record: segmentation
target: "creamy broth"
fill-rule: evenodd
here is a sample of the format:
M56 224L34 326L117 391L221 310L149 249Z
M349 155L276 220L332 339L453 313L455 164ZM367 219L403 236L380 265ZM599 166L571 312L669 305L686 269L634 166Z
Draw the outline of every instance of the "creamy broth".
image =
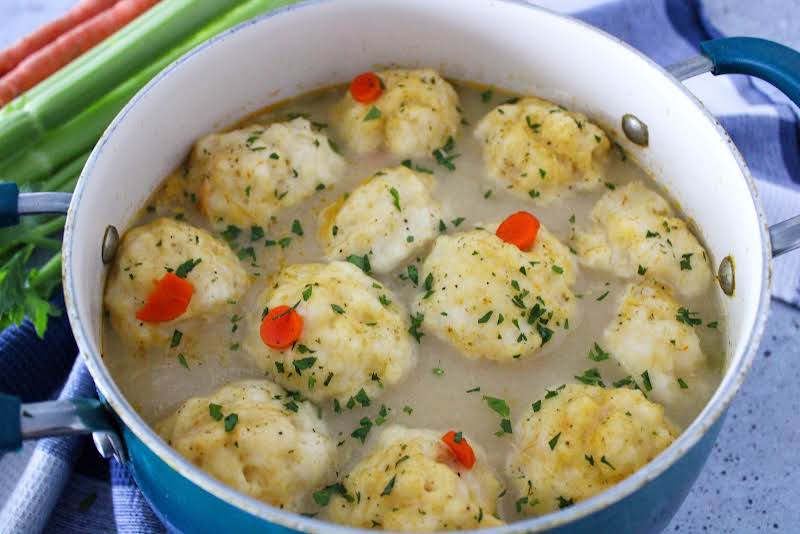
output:
M484 395L505 399L510 407L512 423L531 410L531 403L543 397L546 389L572 382L588 368L597 367L607 385L628 375L613 358L595 363L586 356L595 341L601 341L603 329L614 319L618 298L627 281L580 267L574 294L582 296L567 331L558 329L552 340L533 355L507 363L469 359L432 334L422 336L417 366L400 386L389 387L368 406L334 413L331 403L319 407L340 446L342 475L359 457L366 446L349 436L364 415L375 421L383 405L387 408L386 422L440 430L461 429L486 450L492 465L505 484L504 468L511 435L496 436L501 418L482 400ZM267 236L251 242L249 229L244 229L236 242L237 250L252 246L257 261L242 261L255 280L240 303L231 304L227 313L196 336L186 333L177 348L167 346L144 352L133 350L122 342L106 320L104 328L104 359L122 390L142 417L152 424L169 414L183 401L192 396L205 396L226 383L242 378L263 378L264 374L241 348L247 327L244 317L252 310L268 276L287 264L326 261L317 240L318 216L321 210L379 169L400 164L400 159L384 153L358 158L344 151L348 165L345 177L338 184L316 194L298 206L279 213L276 220L262 223ZM488 103L481 96L483 89L455 82L464 121L456 138L456 170L451 172L430 158L413 162L434 171L438 184L436 194L442 205L447 234L498 221L519 210L531 211L566 245L576 226L585 225L589 211L605 190L582 194L541 208L512 195L487 179L478 141L473 136L474 126L488 111L513 96L496 89ZM679 402L665 406L666 414L679 428L685 428L702 408L719 381L724 360L721 332L724 324L713 283L704 295L694 299L679 298L682 304L703 318L703 326L695 329L709 361L708 390L687 389ZM213 230L181 186L183 170L178 168L152 198L133 225L140 225L160 216L180 216L193 225ZM341 87L315 92L269 108L244 120L240 125L254 123L267 124L301 113L313 121L327 123L329 110L345 89ZM657 184L629 157L623 161L620 151L612 150L606 181L617 186L639 179L657 190ZM371 275L391 290L408 307L420 289L398 276L406 271L407 262L389 275ZM500 516L508 522L523 517L514 510L515 494L510 490L499 505ZM265 242L289 237L289 246L265 246ZM303 237L291 231L293 220L301 222ZM420 265L430 248L425 248L413 263ZM719 321L719 328L707 328L709 321ZM382 426L374 426L370 438L378 434ZM334 133L325 128L324 133L335 138ZM457 227L452 221L464 218Z

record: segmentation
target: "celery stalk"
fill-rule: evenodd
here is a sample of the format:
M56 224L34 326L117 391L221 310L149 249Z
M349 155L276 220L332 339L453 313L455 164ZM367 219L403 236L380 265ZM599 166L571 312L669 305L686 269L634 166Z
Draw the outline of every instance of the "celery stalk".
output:
M208 24L199 31L165 53L155 61L107 94L71 120L47 133L25 153L0 165L0 177L19 183L28 183L39 180L69 160L92 148L110 122L136 92L166 66L200 44L231 27L273 9L293 3L296 0L249 0Z
M46 180L38 184L37 189L41 191L49 191L72 192L79 176L90 154L87 152L66 165Z
M98 98L147 63L154 56L194 32L201 26L236 5L241 4L243 0L163 0L119 32L96 47L94 51L66 66L58 73L42 83L17 103L11 103L9 109L0 114L0 160L5 159L40 137L42 133L60 124L79 113L88 104Z

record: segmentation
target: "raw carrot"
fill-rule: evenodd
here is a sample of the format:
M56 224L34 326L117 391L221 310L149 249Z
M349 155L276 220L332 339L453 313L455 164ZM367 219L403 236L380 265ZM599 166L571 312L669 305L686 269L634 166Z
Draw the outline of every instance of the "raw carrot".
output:
M517 246L520 250L529 251L533 246L540 227L540 222L535 216L528 212L524 211L520 211L513 214L506 218L498 227L495 235L505 242Z
M172 272L168 272L160 279L142 307L136 311L136 318L145 322L166 322L177 318L186 311L193 295L193 287L191 283Z
M260 329L260 335L264 343L271 348L280 349L284 349L289 347L300 338L303 327L303 318L295 309L285 305L281 305L270 310L265 316L262 321Z
M379 98L383 91L383 85L381 79L373 72L369 71L358 75L352 81L350 87L350 93L355 101L366 104L373 102Z
M446 444L461 465L463 465L466 469L470 469L474 466L476 459L474 452L472 448L463 436L461 432L456 432L451 430L442 437L442 441Z
M20 63L10 72L0 79L0 106L4 105L22 93L48 77L111 35L158 2L158 0L121 0L109 9L76 26L30 56Z
M74 27L111 7L118 0L81 0L63 16L46 24L29 34L23 37L4 50L0 51L0 75L7 73L23 60Z

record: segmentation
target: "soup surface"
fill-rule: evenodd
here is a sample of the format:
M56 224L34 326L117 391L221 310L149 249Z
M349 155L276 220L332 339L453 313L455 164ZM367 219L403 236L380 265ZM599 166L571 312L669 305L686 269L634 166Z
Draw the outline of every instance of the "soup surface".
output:
M381 430L395 423L411 428L461 431L486 453L486 460L504 487L496 513L506 523L526 516L506 466L516 428L506 427L532 412L532 405L563 384L582 383L639 387L645 394L652 389L646 376L625 369L604 343L604 330L616 319L623 292L631 280L582 265L572 251L577 271L573 314L567 324L549 325L555 333L536 353L506 361L466 357L451 344L421 326L416 363L402 382L384 388L366 402L338 403L328 400L316 403L335 440L337 460L336 479L349 472L362 459ZM122 390L144 419L153 424L171 415L180 404L192 397L204 397L234 380L265 378L265 372L246 351L247 316L264 305L258 301L270 276L288 265L328 261L318 238L320 212L380 170L400 165L406 159L381 148L359 156L329 123L332 109L348 88L335 86L274 105L243 120L236 128L254 124L267 125L300 116L312 121L314 130L331 138L347 161L341 180L321 188L300 204L282 210L253 227L213 224L198 210L196 197L185 185L185 166L170 174L131 226L139 226L163 217L182 220L227 241L252 281L240 299L232 299L216 318L197 329L174 327L181 335L147 347L122 339L106 319L104 331L104 359ZM665 196L656 182L616 145L610 150L602 187L539 206L488 178L480 141L473 134L476 124L498 105L517 97L499 90L452 82L459 98L460 124L449 155L459 155L443 162L431 155L405 163L420 174L434 177L438 183L433 194L442 207L438 233L453 235L477 228L493 228L512 213L530 211L560 242L573 249L576 233L596 224L589 213L602 196L637 181ZM724 325L713 282L692 296L675 295L708 363L662 403L667 418L681 430L699 413L718 383L724 363L721 334ZM424 288L423 263L433 247L429 244L388 272L369 274L395 296L408 316ZM366 444L353 432L364 426L364 417L370 421ZM307 495L300 511L315 513L320 509ZM571 504L570 495L563 495L563 505ZM498 321L496 314L486 320Z

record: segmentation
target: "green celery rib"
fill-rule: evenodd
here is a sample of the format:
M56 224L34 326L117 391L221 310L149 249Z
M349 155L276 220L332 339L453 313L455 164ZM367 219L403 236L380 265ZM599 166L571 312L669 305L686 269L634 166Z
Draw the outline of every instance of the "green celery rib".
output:
M0 257L4 263L10 254L16 251L19 246L28 244L34 241L42 239L62 230L66 219L64 216L58 216L51 219L44 217L37 218L31 222L24 223L15 227L0 229Z
M0 114L0 160L6 159L20 149L34 142L46 131L66 121L144 65L160 52L194 32L204 24L237 5L242 4L243 0L163 0L90 52L63 68L59 73L44 81L17 103L10 103L8 110Z
M32 289L40 291L48 296L52 291L61 281L61 252L58 252L48 261L33 274L31 276L29 282Z
M37 189L40 191L46 191L50 192L55 191L68 192L72 192L75 184L90 154L89 151L76 158L72 161L65 165L49 178L38 185Z
M136 92L165 67L184 54L212 37L233 26L273 9L293 3L297 0L249 0L216 19L154 61L69 121L45 134L42 139L25 152L15 158L0 164L0 177L20 183L28 183L40 180L71 159L92 148L107 126Z

